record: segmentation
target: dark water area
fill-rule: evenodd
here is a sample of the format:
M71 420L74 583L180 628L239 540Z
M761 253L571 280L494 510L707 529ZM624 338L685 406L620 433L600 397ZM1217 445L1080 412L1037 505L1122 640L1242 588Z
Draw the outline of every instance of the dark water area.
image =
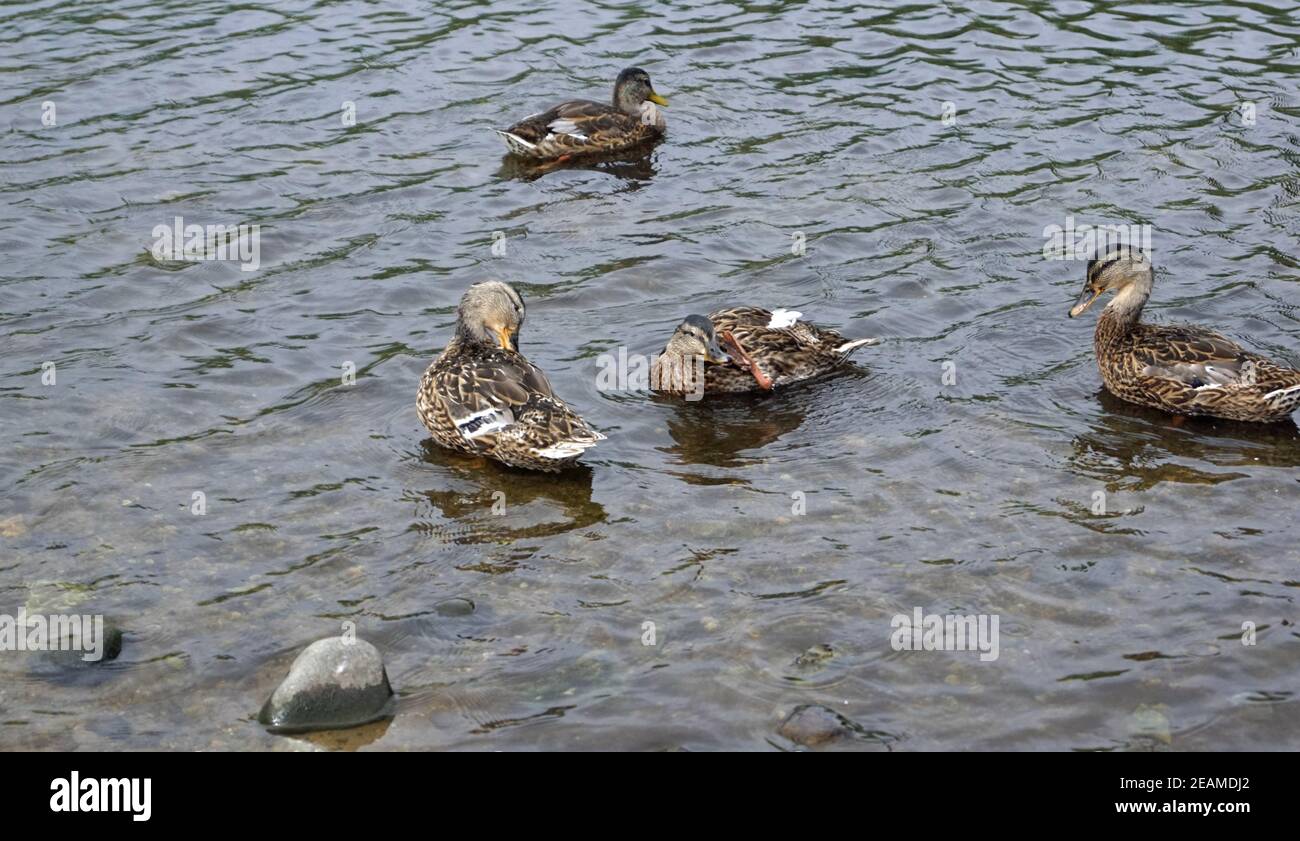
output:
M0 747L48 749L768 749L793 747L778 726L798 705L823 704L864 728L859 749L1266 750L1300 747L1299 433L1294 425L1179 422L1104 394L1092 350L1093 317L1066 319L1085 263L1044 259L1045 225L1149 224L1157 280L1148 318L1201 323L1296 366L1300 361L1300 14L1293 3L679 3L21 2L0 9L0 611L103 612L126 630L120 658L55 681L0 651ZM464 287L488 277L511 281L530 304L520 348L607 439L561 477L523 473L436 449L414 412L418 378L449 337ZM600 354L657 352L683 315L738 304L789 308L847 335L880 337L844 374L763 397L690 404L597 387ZM509 161L492 130L567 97L605 98L619 68L643 66L669 103L667 139L644 158L537 174ZM392 722L312 738L270 735L254 717L298 650L347 622L383 652L398 701ZM890 618L914 610L1000 616L1000 654L894 651ZM185 223L260 225L259 266L157 259L154 229Z

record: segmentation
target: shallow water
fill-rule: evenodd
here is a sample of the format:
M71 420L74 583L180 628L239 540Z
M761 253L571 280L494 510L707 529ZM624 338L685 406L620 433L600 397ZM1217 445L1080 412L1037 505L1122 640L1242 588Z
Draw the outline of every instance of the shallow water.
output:
M1090 346L1093 318L1065 319L1084 264L1043 259L1045 224L1150 223L1157 278L1150 318L1202 322L1294 364L1300 361L1299 21L1292 3L1189 3L1111 8L1101 3L854 4L222 3L115 1L96 4L37 2L0 9L0 191L0 443L0 614L21 608L108 613L128 631L120 659L53 680L0 652L0 746L15 748L771 749L791 747L776 729L798 704L826 704L871 732L860 749L1275 749L1300 745L1296 513L1300 498L1298 429L1187 421L1127 406L1102 393ZM490 276L515 282L530 304L521 347L608 439L564 477L528 476L428 446L413 406L418 376L447 339L464 286ZM761 399L690 405L597 389L597 357L606 351L655 352L682 315L735 303L788 307L852 336L881 336L844 375ZM668 99L669 138L644 160L535 174L508 164L488 129L569 95L604 99L618 68L642 65ZM271 736L252 720L297 650L347 621L384 652L400 704L392 723L310 738ZM890 619L913 610L998 615L1001 656L892 650ZM261 225L260 264L156 261L153 228L185 222ZM1258 626L1256 646L1241 644L1243 622Z

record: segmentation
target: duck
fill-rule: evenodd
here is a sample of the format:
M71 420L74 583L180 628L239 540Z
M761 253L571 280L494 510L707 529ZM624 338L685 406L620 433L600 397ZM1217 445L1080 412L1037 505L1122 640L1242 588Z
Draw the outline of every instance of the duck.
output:
M550 160L564 160L576 155L618 152L662 137L666 129L664 117L656 106L667 107L668 100L656 93L646 70L630 66L620 72L614 84L612 102L607 104L589 100L570 100L527 117L506 129L493 129L505 142L510 153L527 158Z
M844 363L859 348L877 343L876 338L847 339L837 332L801 321L802 313L785 309L769 310L757 307L742 306L719 310L707 316L692 314L683 319L651 367L651 389L660 393L697 399L707 393L767 392L785 385L827 374Z
M1072 319L1084 314L1105 292L1116 292L1098 319L1095 335L1095 354L1105 389L1123 400L1179 415L1206 416L1238 421L1273 422L1286 420L1300 405L1300 371L1248 351L1217 332L1194 325L1161 325L1141 323L1141 315L1153 288L1154 272L1150 259L1140 251L1126 246L1113 249L1088 263L1084 288L1069 314Z
M517 342L525 317L525 303L517 291L505 282L490 280L472 284L460 298L454 335L439 356L428 367L420 381L417 397L417 413L437 445L462 453L483 456L512 467L555 473L573 464L587 449L606 439L556 394L544 372L520 353Z

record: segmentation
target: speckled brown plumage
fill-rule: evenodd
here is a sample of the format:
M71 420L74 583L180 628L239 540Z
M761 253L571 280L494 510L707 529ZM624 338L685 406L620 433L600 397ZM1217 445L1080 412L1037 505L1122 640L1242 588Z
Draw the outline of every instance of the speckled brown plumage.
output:
M661 139L667 124L655 105L667 105L667 101L654 92L647 74L638 68L628 68L618 75L611 104L587 100L571 100L527 117L506 129L497 131L512 154L535 159L551 159L578 155L605 154L624 150Z
M1233 420L1266 422L1284 420L1300 406L1300 372L1250 352L1214 331L1191 325L1156 325L1140 323L1141 312L1149 296L1154 276L1144 256L1125 253L1090 263L1085 291L1071 314L1081 314L1104 292L1117 289L1118 295L1099 318L1094 343L1098 365L1105 387L1121 399L1178 414L1214 416Z
M544 372L512 347L494 346L485 338L499 329L522 325L522 301L512 289L508 291L518 303L519 318L512 325L508 318L509 299L498 289L508 289L505 284L493 283L473 286L462 302L456 335L422 376L417 395L417 412L436 443L453 450L488 457L514 467L553 472L570 465L587 449L606 437L594 430L554 392ZM484 320L480 310L467 306L479 286L499 287L489 291L499 295L497 310L488 310L489 329L476 332L470 320Z
M843 364L856 349L874 343L874 339L849 340L835 331L797 320L787 326L772 327L774 312L766 309L742 306L720 310L709 315L707 321L714 333L704 335L705 340L729 334L775 388L828 373ZM704 393L739 393L765 390L752 370L736 358L732 351L732 358L719 363L704 365ZM703 351L678 350L673 346L682 339L681 331L689 325L689 318L678 330L663 353L656 360L651 381L662 385L683 381L671 371L683 369L683 360L698 358ZM685 389L662 387L657 390L669 393L684 393ZM720 346L725 350L728 344L724 341ZM791 320L798 313L789 313Z

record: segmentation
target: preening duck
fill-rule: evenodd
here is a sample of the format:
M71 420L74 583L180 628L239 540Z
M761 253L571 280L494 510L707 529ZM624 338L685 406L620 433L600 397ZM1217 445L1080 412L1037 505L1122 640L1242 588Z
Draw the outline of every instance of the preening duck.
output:
M518 352L518 337L525 318L525 304L515 289L500 281L485 281L470 286L460 301L455 333L441 355L428 367L420 382L417 398L417 412L436 443L451 450L488 457L514 467L553 472L572 464L586 449L605 439L554 393L544 372Z
M702 393L729 393L764 391L825 374L844 363L854 351L877 341L870 338L850 340L834 331L798 320L802 314L791 310L770 310L754 307L736 307L717 311L708 316L692 315L683 320L652 367L651 386L654 391L680 395L700 393L699 384L703 378Z

